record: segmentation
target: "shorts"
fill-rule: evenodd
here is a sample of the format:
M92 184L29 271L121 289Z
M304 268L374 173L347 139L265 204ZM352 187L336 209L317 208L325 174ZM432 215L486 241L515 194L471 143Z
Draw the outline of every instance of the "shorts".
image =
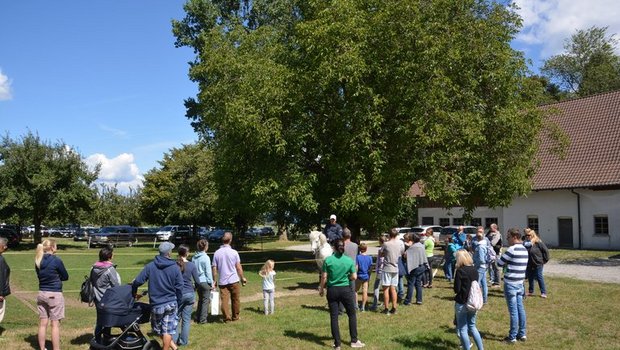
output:
M381 281L382 286L387 287L392 286L396 286L398 285L399 275L398 277L398 272L385 272L385 270L382 274Z
M176 331L178 323L178 307L175 301L174 302L160 306L154 307L151 310L151 324L153 332L160 336L166 334L172 335L176 334Z
M37 308L39 312L40 319L48 319L53 321L57 320L61 320L65 318L65 305L63 293L61 292L39 291L37 298Z

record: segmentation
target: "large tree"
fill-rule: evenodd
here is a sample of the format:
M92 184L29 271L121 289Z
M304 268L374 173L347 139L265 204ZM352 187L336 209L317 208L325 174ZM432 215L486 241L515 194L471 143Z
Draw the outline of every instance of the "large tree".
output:
M568 39L564 46L565 52L551 57L544 62L541 72L564 90L580 96L585 96L613 90L620 89L620 56L616 55L617 41L613 35L607 35L607 27L593 27L583 30L579 30Z
M250 213L263 210L294 214L301 224L317 224L333 211L357 233L362 226L372 231L394 224L403 206L409 203L406 194L413 181L422 180L427 196L448 206L461 205L470 209L482 202L492 206L508 204L514 195L528 192L537 142L533 142L541 126L541 115L535 110L523 56L509 46L521 23L513 8L482 0L416 2L412 1L352 0L331 1L263 0L245 1L189 0L185 7L187 17L173 23L178 46L191 46L197 54L190 68L190 78L199 84L199 95L186 101L187 115L196 131L212 144L217 161L216 178L228 181L227 196L240 198L235 205Z
M4 136L0 145L0 215L5 216L16 215L22 222L30 222L35 225L35 244L41 241L40 225L46 220L52 218L69 222L76 222L82 210L90 210L95 196L95 190L91 185L97 177L98 169L90 171L80 155L62 142L52 143L41 140L37 134L29 133L18 139L12 139L8 135Z
M160 163L161 167L150 170L145 176L144 186L140 194L140 208L143 218L148 222L162 225L169 224L214 224L214 207L216 199L212 176L213 168L212 153L202 144L197 144L185 145L181 148L174 148L164 155L164 159Z

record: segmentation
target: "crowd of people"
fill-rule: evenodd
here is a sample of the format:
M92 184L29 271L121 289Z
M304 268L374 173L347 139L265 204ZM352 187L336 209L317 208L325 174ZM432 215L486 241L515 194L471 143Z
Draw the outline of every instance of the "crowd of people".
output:
M323 262L319 293L327 297L334 348L340 349L342 343L338 322L339 315L347 312L351 347L364 347L357 334L357 312L378 311L382 303L385 315L397 314L398 306L423 305L424 288L433 288L434 269L442 265L445 277L454 286L454 324L463 349L471 348L470 335L478 349L483 349L483 342L476 325L477 310L470 307L468 301L474 282L480 287L483 303L487 305L489 288L499 288L503 273L503 291L510 318L509 332L504 341L508 343L527 340L527 322L523 299L534 295L536 282L539 287L542 299L548 297L542 269L549 259L549 250L534 230L526 228L523 235L518 229L509 229L506 235L507 247L502 253L504 242L496 224L492 224L486 235L483 227L478 227L476 234L468 237L462 228L446 239L443 257L436 257L433 250L437 242L431 228L422 234L407 233L401 241L395 228L379 239L379 248L376 260L368 252L368 244L351 242L351 231L336 224L336 216L332 215L324 231L335 252ZM148 282L151 326L154 333L160 336L164 349L176 349L180 346L188 345L193 305L197 304L194 322L198 324L207 323L212 291L220 290L219 302L224 322L239 321L240 307L240 287L247 283L238 252L231 247L232 233L226 232L222 239L222 245L214 252L212 261L207 253L208 243L205 239L197 242L195 254L190 259L190 247L183 245L178 246L176 260L172 257L175 244L165 241L158 246L159 254L130 282L133 295L139 299L138 288ZM54 239L46 239L36 247L35 268L39 283L37 306L39 314L38 342L41 350L45 350L47 329L51 325L51 341L53 350L60 350L60 322L65 316L65 303L61 285L70 278L62 260L56 256L57 246ZM114 252L112 247L103 247L99 252L99 259L92 266L89 278L93 287L94 303L97 307L107 290L121 285L121 278L113 262ZM259 272L262 282L265 316L275 313L275 260L267 260ZM0 320L4 313L5 297L10 294L9 280L10 269L1 254L7 249L6 239L0 237ZM103 336L110 335L110 329L96 323L94 330L94 340L101 344ZM373 270L375 274L372 302L367 299ZM526 278L529 282L527 293L524 288ZM407 283L404 291L403 278ZM487 283L487 272L491 286Z

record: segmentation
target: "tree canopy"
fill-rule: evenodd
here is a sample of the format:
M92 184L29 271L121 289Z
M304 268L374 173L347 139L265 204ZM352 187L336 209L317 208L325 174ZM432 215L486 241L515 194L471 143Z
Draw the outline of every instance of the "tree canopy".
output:
M16 216L20 222L32 222L35 226L35 243L40 242L41 238L40 226L42 222L51 217L58 219L64 219L68 222L76 222L82 210L90 210L95 194L95 190L91 185L97 177L98 169L90 171L79 154L62 142L52 143L42 141L38 135L30 133L18 139L11 139L8 135L4 136L0 145L0 215L4 217Z
M568 39L564 46L565 52L551 57L544 62L541 72L553 82L557 83L562 89L582 97L603 92L620 89L620 57L615 53L617 42L613 35L607 35L607 27L598 27L594 26L584 30L579 30Z
M213 164L211 152L202 144L185 145L181 148L174 148L164 155L164 159L160 162L161 168L150 170L145 176L144 186L139 194L140 200L140 211L144 219L148 222L163 225L174 223L191 224L213 224L215 219L214 208L216 198L213 186L212 171Z
M529 191L538 130L543 119L535 107L532 84L527 82L527 67L521 54L509 47L522 22L512 7L482 0L442 0L429 2L366 0L319 1L279 0L229 1L190 0L185 4L186 18L172 23L178 46L190 46L197 54L190 66L189 77L199 85L199 95L186 101L187 116L200 136L212 145L215 160L214 175L221 200L230 201L230 213L247 220L262 212L292 213L302 226L316 224L334 212L355 231L362 227L373 231L391 226L409 200L406 193L415 181L422 181L427 196L447 206L463 206L470 209L483 202L493 207L508 204L514 196Z

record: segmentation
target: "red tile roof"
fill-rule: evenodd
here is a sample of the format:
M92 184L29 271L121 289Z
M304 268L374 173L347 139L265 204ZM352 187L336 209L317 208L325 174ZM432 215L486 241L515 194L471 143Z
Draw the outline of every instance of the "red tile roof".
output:
M552 144L551 140L543 134L538 155L541 164L533 178L533 190L543 190L577 188L593 188L620 185L620 91L615 91L573 100L565 101L540 107L546 109L553 108L559 112L549 118L554 122L568 135L570 142L564 159L560 159L558 155L550 151Z

